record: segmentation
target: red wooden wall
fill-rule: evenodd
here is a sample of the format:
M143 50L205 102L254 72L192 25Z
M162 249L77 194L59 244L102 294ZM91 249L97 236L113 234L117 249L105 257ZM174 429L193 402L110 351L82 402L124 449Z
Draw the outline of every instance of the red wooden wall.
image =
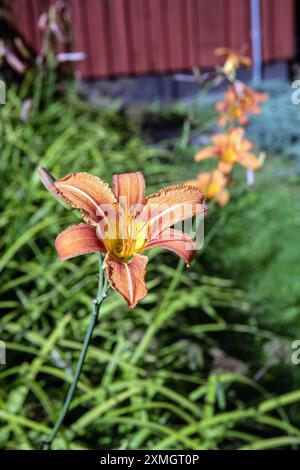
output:
M84 77L104 77L125 74L157 73L184 70L190 70L193 66L210 67L217 63L212 51L219 46L226 46L237 48L246 45L251 54L251 33L250 0L69 0L72 11L77 50L85 51L88 58L77 67ZM295 33L294 28L294 0L261 0L262 18L262 45L264 61L292 58L294 54ZM9 0L15 8L17 27L31 45L37 47L40 40L36 25L38 17L51 0Z

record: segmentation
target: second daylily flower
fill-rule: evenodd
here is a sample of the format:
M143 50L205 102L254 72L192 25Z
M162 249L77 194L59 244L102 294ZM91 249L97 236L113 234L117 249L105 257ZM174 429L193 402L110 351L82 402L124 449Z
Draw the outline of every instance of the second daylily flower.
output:
M169 186L145 198L145 182L141 172L117 175L113 176L113 190L99 178L87 173L77 173L68 175L61 179L55 180L45 169L41 168L40 173L41 178L46 187L55 195L62 198L72 206L80 210L86 223L71 226L58 235L55 243L56 249L61 260L66 260L76 256L88 253L97 252L105 254L104 264L107 278L112 287L126 299L129 307L133 308L147 293L145 282L146 267L148 258L140 253L153 247L161 247L169 250L180 256L188 265L195 256L196 248L195 242L185 233L170 227L177 223L200 213L204 212L203 195L200 190L192 186L180 185Z
M242 66L249 68L252 62L250 57L244 56L241 51L239 51L232 49L223 47L219 47L215 49L214 53L216 57L224 56L226 57L225 62L222 68L224 73L228 74L235 75L238 68Z
M227 124L236 121L238 121L240 125L246 125L249 120L249 114L261 114L261 109L260 104L268 100L268 93L256 92L241 82L236 81L234 85L230 87L225 93L225 100L216 103L216 109L219 114L219 125L223 127Z
M195 157L195 161L199 162L209 158L215 157L219 159L218 169L226 174L230 173L235 163L237 163L249 169L258 170L261 165L258 159L252 152L253 145L251 141L244 138L244 129L240 127L236 128L231 128L227 133L214 135L211 137L212 145L203 148L196 153Z
M228 190L226 189L227 179L223 173L216 168L213 172L207 172L199 173L197 179L190 180L186 182L187 185L191 185L199 188L204 194L206 201L211 201L216 200L220 206L224 206L228 203L230 196Z

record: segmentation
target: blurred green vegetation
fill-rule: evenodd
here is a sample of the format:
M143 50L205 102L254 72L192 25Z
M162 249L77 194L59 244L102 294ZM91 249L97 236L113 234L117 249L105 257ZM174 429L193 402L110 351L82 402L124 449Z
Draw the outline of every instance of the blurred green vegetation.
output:
M248 133L249 137L254 140L259 148L264 149L272 153L279 153L285 156L299 159L300 151L300 147L299 128L300 124L299 103L299 79L292 84L286 81L274 80L269 80L260 85L259 90L268 92L270 99L262 105L263 113L251 118Z
M151 250L147 281L149 295L131 312L122 299L112 291L104 303L72 407L53 447L60 449L184 449L297 448L300 442L300 368L291 364L291 342L300 337L299 298L299 182L294 161L282 161L281 155L268 155L267 163L258 176L255 187L247 190L244 172L238 171L229 206L224 208L212 207L207 218L205 244L190 269L186 269L174 254ZM155 145L150 138L146 146L141 137L150 130L149 116L163 128L170 115L158 107L145 116L129 116L116 104L104 110L79 100L71 84L56 96L36 85L32 112L24 123L20 118L22 104L28 93L26 81L19 90L9 87L6 105L0 108L1 248L0 259L1 281L1 306L0 337L7 345L7 364L0 366L0 449L37 449L48 434L63 403L89 319L92 299L96 291L97 259L93 254L62 263L58 261L54 246L55 237L62 229L79 220L79 213L63 207L43 189L36 170L42 163L58 178L72 171L88 171L110 182L113 173L142 170L146 179L148 193L170 183L182 182L194 176L199 167L191 160L195 149L190 145L196 133L206 132L212 121L212 110L203 108L197 110L197 123L193 124L194 110L180 111L179 124L183 129L177 140L171 137Z

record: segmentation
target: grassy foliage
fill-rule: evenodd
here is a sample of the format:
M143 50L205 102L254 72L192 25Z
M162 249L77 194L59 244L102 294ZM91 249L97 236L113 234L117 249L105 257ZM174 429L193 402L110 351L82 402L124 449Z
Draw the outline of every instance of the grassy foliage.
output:
M220 449L297 447L300 441L299 391L296 386L296 367L286 364L281 357L259 384L251 378L268 360L268 345L292 339L300 319L295 305L299 299L298 247L292 230L295 224L297 197L294 187L285 174L272 174L267 168L256 189L241 194L238 188L231 204L223 211L214 208L207 222L205 247L189 271L172 254L151 250L147 283L150 295L133 311L129 311L120 297L111 291L101 310L100 318L71 411L54 446L60 449L139 449ZM19 118L23 98L22 93L9 90L6 105L1 108L0 138L1 146L1 256L1 310L0 337L7 345L7 365L0 367L0 447L7 449L37 449L50 430L63 402L81 346L96 288L97 261L93 255L59 263L54 248L54 240L59 231L78 220L78 214L62 207L45 191L38 180L37 167L43 163L56 177L75 171L88 171L110 181L112 174L140 169L144 172L149 192L169 183L181 182L193 176L192 149L188 149L190 130L186 122L181 138L166 146L146 147L140 139L138 121L126 118L118 108L99 110L80 101L71 88L58 100L51 100L43 110L33 113L28 122L22 123Z

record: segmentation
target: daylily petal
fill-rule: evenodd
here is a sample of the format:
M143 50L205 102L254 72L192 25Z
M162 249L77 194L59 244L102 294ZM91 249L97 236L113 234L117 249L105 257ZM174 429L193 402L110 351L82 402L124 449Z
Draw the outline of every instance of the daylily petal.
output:
M261 114L262 111L259 104L255 105L253 105L250 110L251 112L251 114L257 115Z
M198 187L200 187L203 191L203 193L205 189L209 183L212 177L211 173L207 172L203 172L205 173L200 173L198 176Z
M256 170L258 170L261 166L260 162L254 154L244 153L246 154L243 154L239 155L238 159L238 163L239 163L243 166L249 169Z
M269 98L269 94L267 93L263 93L263 92L261 93L256 93L256 98L257 96L258 100L264 102L268 100Z
M237 97L237 93L234 87L230 87L226 93L225 91L225 98L227 103L232 104L236 102ZM226 105L226 103L223 104Z
M226 103L222 102L217 102L215 105L215 107L216 111L221 112L225 110L226 108Z
M243 151L247 151L253 148L253 143L249 140L246 139L241 142L241 148Z
M230 196L228 190L225 189L221 191L217 197L217 200L221 207L227 204L229 200Z
M72 173L61 179L55 181L54 186L56 190L71 206L81 210L87 221L97 223L101 218L105 216L105 211L104 206L114 204L116 200L112 191L106 183L96 176L86 173Z
M242 141L245 132L244 129L242 127L238 127L234 129L233 129L228 132L228 136L232 139L233 142L237 142Z
M205 208L203 205L204 195L199 189L193 186L183 185L174 185L162 189L146 198L146 206L140 218L148 221L150 229L148 236L148 242L154 238L166 228L184 220L188 219L194 216L205 212Z
M226 114L222 115L220 115L218 122L218 123L220 127L224 127L226 124L228 119Z
M233 167L233 165L232 163L228 163L223 161L220 161L218 165L218 170L224 174L227 174L231 172Z
M145 283L146 266L148 261L147 257L142 255L136 254L133 256L129 263L122 263L118 262L108 253L105 258L104 263L107 278L111 286L119 293L120 293L127 302L130 308L134 308L139 300L143 299L147 294L147 289Z
M240 64L246 67L251 67L252 62L250 57L249 57L243 56L245 57L240 57L239 60L240 60Z
M227 55L231 52L232 52L232 49L225 47L217 47L214 51L214 55L216 56L220 56Z
M115 195L117 199L124 198L128 208L129 208L135 205L140 205L144 203L145 181L142 172L134 172L136 173L131 173L115 175L113 177L113 190Z
M244 114L243 114L238 118L239 122L239 124L244 126L248 124L249 121L248 116L245 112Z
M227 135L225 134L216 134L211 137L211 141L213 142L215 149L216 154L218 154L219 147L226 144L227 139Z
M168 228L161 232L157 238L150 241L145 248L145 250L156 247L160 247L169 250L173 252L182 258L188 267L195 256L196 252L196 244L188 235L181 231L172 228Z
M101 252L105 253L106 250L103 244L99 239L96 234L96 228L88 224L80 224L78 225L74 225L69 227L58 235L55 242L55 246L59 256L60 260L65 260L84 254L96 252Z
M209 146L199 150L196 154L194 158L194 160L198 162L206 159L216 157L216 148L213 146Z

